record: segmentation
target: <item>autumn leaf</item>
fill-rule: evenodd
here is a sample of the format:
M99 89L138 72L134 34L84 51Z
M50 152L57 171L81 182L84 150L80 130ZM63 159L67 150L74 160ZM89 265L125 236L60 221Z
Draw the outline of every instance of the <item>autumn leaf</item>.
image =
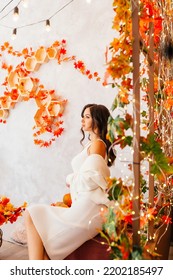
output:
M22 51L22 53L24 56L28 55L29 51L28 52L28 48L24 48Z

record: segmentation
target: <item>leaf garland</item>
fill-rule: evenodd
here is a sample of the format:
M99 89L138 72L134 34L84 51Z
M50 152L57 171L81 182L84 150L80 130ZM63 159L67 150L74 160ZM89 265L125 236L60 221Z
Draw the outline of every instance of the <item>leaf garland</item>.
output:
M67 55L67 51L66 47L67 43L64 39L60 41L56 41L48 47L41 46L35 51L31 48L25 48L21 51L17 51L7 42L0 46L0 57L2 61L2 65L1 68L7 72L7 74L2 85L5 86L4 95L0 97L0 123L5 123L11 109L14 108L17 103L23 101L27 101L30 99L35 99L38 109L34 117L35 121L35 125L33 128L35 131L33 135L35 144L41 147L49 147L64 131L62 118L63 112L66 105L67 101L56 95L55 90L47 90L43 84L41 84L39 78L32 77L32 73L38 71L40 66L51 59L54 59L57 63L59 65L65 62L72 62L74 68L81 74L86 76L89 80L93 79L98 82L102 79L99 77L98 72L91 72L82 60L78 60L74 55L71 56ZM15 67L12 65L7 65L3 60L3 53L22 58L24 59ZM40 136L47 133L52 135L48 140L41 139ZM42 52L42 58L40 58L40 52ZM28 68L29 62L32 67Z

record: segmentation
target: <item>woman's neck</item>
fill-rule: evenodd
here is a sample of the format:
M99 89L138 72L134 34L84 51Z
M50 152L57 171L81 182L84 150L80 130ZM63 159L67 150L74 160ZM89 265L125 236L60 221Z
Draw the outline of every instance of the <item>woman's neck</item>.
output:
M94 133L90 133L90 141L92 142L98 139L100 139L99 135L98 135Z

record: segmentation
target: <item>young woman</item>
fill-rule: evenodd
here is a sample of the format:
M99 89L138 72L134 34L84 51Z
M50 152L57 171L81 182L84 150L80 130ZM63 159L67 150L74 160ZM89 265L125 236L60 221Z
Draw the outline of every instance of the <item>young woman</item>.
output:
M72 165L73 173L67 176L66 181L70 188L70 192L72 200L72 204L70 208L66 208L39 204L28 207L25 213L25 220L27 236L29 259L36 260L51 259L62 260L79 247L86 241L94 237L98 234L98 230L102 228L102 222L100 214L101 209L107 205L109 201L106 194L107 184L107 179L110 175L109 167L114 163L115 156L111 148L109 150L111 143L106 139L107 129L107 123L110 115L109 111L104 105L88 104L83 109L81 115L82 119L81 123L82 125L81 129L83 136L81 144L85 138L85 133L89 133L89 141L82 151L72 161Z

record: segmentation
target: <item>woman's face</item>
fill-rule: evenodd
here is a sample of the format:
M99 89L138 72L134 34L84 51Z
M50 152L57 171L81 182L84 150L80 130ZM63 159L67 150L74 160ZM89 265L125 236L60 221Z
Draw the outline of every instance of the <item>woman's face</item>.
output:
M87 131L88 132L92 131L92 118L90 113L90 109L88 108L86 108L83 114L82 121L81 119L82 127L83 131Z

